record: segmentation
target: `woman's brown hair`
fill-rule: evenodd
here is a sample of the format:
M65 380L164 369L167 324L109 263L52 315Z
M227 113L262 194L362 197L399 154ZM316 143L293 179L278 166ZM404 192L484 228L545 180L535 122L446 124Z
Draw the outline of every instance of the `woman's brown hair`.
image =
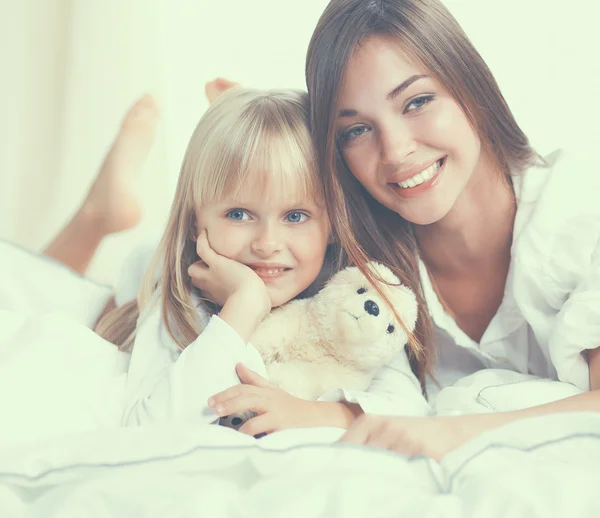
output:
M368 275L366 264L370 260L380 261L390 267L401 281L412 289L418 297L419 309L417 327L408 347L412 364L423 386L427 375L431 374L435 356L433 327L422 291L417 245L412 225L397 214L378 203L354 177L344 161L337 144L335 128L339 96L349 61L361 44L373 37L382 37L397 44L408 57L425 67L433 78L447 89L461 107L480 138L483 147L498 163L502 171L520 170L540 160L516 122L491 72L456 20L439 0L332 0L320 18L309 45L306 66L306 76L311 108L312 133L321 170L335 237L348 255L348 259Z

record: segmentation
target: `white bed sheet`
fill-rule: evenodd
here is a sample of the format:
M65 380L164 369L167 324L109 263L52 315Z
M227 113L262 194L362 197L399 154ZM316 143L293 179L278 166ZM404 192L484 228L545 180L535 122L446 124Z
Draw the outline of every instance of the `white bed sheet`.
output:
M170 425L120 428L129 357L88 330L93 315L75 306L74 319L68 316L72 308L52 306L52 297L36 299L34 289L19 296L19 279L3 271L0 313L0 518L27 517L221 517L413 517L600 517L600 502L597 485L600 478L600 414L563 414L524 420L484 434L448 455L440 464L424 458L407 459L403 456L373 449L333 444L343 431L334 429L289 430L257 440L217 426ZM440 392L435 402L439 414L513 410L578 393L573 386L502 371L482 371ZM64 285L88 295L78 301L97 301L90 307L97 313L110 290L80 282L67 270L59 270L67 279ZM36 279L54 284L54 263L48 263L49 269ZM57 312L45 313L48 305Z
M7 517L51 518L58 517L230 517L422 517L591 517L600 515L597 485L600 475L600 415L576 414L529 419L486 434L447 456L440 464L424 458L409 459L384 451L331 443L342 432L331 428L281 432L257 441L231 430L213 426L171 426L128 428L67 436L39 444L0 450L0 516Z

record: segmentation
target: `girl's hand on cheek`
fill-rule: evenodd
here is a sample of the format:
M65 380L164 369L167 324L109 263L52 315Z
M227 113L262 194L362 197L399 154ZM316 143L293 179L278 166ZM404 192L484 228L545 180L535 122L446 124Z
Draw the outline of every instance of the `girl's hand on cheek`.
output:
M201 260L191 265L188 271L194 285L201 290L204 296L222 308L232 296L246 296L253 305L268 306L266 313L272 308L264 283L252 269L241 263L218 254L211 247L208 241L206 230L202 230L197 241L197 253Z
M189 267L188 272L194 285L200 289L204 297L222 307L219 317L233 328L245 342L249 341L258 326L271 310L271 301L264 283L252 269L241 263L218 254L212 249L208 241L207 233L204 229L200 234L197 243L197 252L201 260Z
M231 415L249 410L256 412L258 415L244 423L238 431L254 436L264 433L270 433L289 428L298 428L319 425L319 410L318 403L297 398L268 381L242 364L238 364L236 371L243 384L232 387L209 398L209 406L215 409L219 416Z

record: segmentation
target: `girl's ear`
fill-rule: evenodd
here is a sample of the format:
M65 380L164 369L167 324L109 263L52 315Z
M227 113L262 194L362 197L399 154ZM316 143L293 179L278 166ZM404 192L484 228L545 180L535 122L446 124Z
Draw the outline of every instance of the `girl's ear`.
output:
M190 228L192 234L190 239L196 243L200 232L197 218L194 214L191 219L191 223Z

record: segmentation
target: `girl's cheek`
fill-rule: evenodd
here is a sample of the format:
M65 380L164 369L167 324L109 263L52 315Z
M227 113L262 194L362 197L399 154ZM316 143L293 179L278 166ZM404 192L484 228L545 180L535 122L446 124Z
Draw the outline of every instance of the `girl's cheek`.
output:
M244 247L248 240L244 238L244 233L242 229L237 229L229 227L231 228L226 228L214 229L213 233L214 237L209 238L213 250L220 255L233 259L237 257Z

